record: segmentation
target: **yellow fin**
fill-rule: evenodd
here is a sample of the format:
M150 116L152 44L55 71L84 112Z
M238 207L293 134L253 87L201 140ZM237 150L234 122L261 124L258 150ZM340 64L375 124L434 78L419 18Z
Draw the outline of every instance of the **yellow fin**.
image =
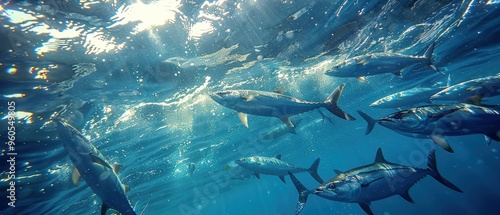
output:
M246 114L242 112L238 112L238 116L243 125L248 128L249 127L248 125L247 114Z
M75 186L78 186L79 181L80 177L80 174L77 168L76 169L76 165L73 169L72 174L72 181Z
M366 77L362 76L358 77L357 76L358 81L362 82L366 82L367 81Z

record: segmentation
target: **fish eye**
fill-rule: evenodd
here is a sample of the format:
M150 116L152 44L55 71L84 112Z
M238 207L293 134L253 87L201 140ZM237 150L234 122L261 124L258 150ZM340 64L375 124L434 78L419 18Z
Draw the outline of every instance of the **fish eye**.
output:
M330 183L332 184L328 185L328 189L333 190L336 188L335 184L334 183Z
M401 119L402 118L402 114L400 113L396 113L393 118L397 119Z

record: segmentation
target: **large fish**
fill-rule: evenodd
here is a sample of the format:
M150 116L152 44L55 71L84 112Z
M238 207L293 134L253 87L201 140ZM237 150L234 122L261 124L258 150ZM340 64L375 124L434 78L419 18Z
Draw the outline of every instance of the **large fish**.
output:
M128 189L120 180L117 174L120 166L116 165L110 165L103 156L92 143L89 142L83 135L70 125L64 122L56 121L60 137L61 140L71 160L75 166L72 175L72 180L75 185L77 185L80 177L84 179L89 187L99 196L103 203L101 209L101 215L105 215L106 211L110 208L114 209L125 215L136 215L136 213L132 207L129 200L125 194Z
M238 111L238 115L243 125L248 126L247 114L276 117L280 119L285 123L291 127L293 127L293 125L289 118L294 115L320 108L325 108L338 117L348 120L355 120L353 117L343 111L337 106L337 102L341 94L345 84L340 85L342 86L337 87L327 99L323 102L310 102L284 95L280 92L271 92L251 90L232 90L216 92L210 94L211 98L218 103L231 109Z
M240 166L251 171L260 179L260 174L273 175L279 176L280 179L286 184L284 176L288 175L289 172L295 173L304 172L308 172L314 179L320 183L323 183L323 181L317 172L320 160L319 158L314 161L310 168L302 168L288 163L281 160L281 155L277 155L276 157L269 157L255 156L244 158L239 159L235 161Z
M378 53L373 53L352 57L334 66L324 74L331 76L338 77L355 77L360 80L364 80L364 77L387 73L392 73L398 76L402 76L402 70L409 67L417 64L420 65L429 65L432 69L437 71L437 68L432 64L431 60L434 48L434 43L429 46L423 56L403 55L404 54L382 52Z
M396 164L386 161L379 147L374 163L369 165L363 166L344 172L336 170L337 176L321 185L313 190L306 189L291 172L290 175L291 179L299 193L299 198L295 214L299 214L305 206L308 195L314 194L326 199L343 202L352 203L358 203L366 213L372 215L374 214L369 206L371 202L389 197L395 195L399 195L409 202L414 203L413 199L409 196L409 190L413 185L426 176L430 175L439 182L449 188L458 192L462 192L460 189L441 176L437 169L434 150L431 151L428 157L428 162L426 170L414 167Z
M431 96L431 100L436 101L454 101L465 102L473 104L478 105L480 104L482 99L486 97L492 97L500 95L500 74L493 76L489 76L485 77L462 82L444 89Z
M375 125L377 123L401 134L412 137L421 138L431 138L437 144L449 152L454 152L446 140L444 136L456 136L472 134L483 134L496 141L500 141L500 113L498 110L469 104L449 104L447 105L431 105L418 107L400 111L394 113L386 116L378 120L373 119L368 115L360 111L357 112L369 123L365 134L370 133Z
M384 108L402 108L411 106L415 106L415 104L426 103L430 104L431 102L430 97L436 93L444 89L449 86L450 82L450 74L447 80L447 85L443 87L423 87L413 88L395 93L389 95L377 100L370 105L371 107Z

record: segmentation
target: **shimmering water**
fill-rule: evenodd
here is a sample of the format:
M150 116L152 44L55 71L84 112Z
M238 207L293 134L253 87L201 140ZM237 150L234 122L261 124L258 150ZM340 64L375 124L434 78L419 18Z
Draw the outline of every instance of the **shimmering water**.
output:
M100 214L101 199L83 182L76 188L70 181L72 165L50 118L55 114L64 115L65 120L77 128L113 163L121 163L124 167L119 176L131 189L128 196L138 213L151 214L294 214L298 193L288 177L286 185L276 176L261 175L260 180L234 163L236 159L253 155L272 157L281 154L282 160L306 168L320 156L319 175L326 180L335 176L334 168L344 171L373 162L377 148L381 147L387 160L395 163L426 168L428 150L435 147L431 140L408 138L378 125L370 135L365 136L366 122L355 112L359 109L378 119L396 110L370 107L371 103L387 95L411 88L444 86L450 74L451 84L500 73L500 9L497 1L450 0L384 1L185 1L168 0L158 1L42 1L3 1L0 5L0 88L1 139L8 143L9 107L14 106L16 111L15 128L15 208L9 206L8 144L2 146L0 214ZM500 176L499 143L486 141L483 135L446 137L456 152L450 154L437 146L437 162L441 174L464 191L458 194L428 177L416 183L410 191L414 205L397 196L372 202L374 214L497 214ZM308 101L322 101L341 83L347 83L338 105L358 120L345 122L324 110L307 112L291 118L297 126L294 134L277 118L248 115L249 129L242 126L235 112L214 102L207 94L218 90L247 89L270 91L285 86L285 94ZM382 52L421 56L432 42L436 45L432 62L444 75L423 64L404 70L402 78L391 74L368 76L364 83L353 78L338 78L325 75L333 66L348 58L364 54ZM365 214L357 204L330 201L311 195L302 214ZM300 181L310 190L319 185L307 174L297 174ZM490 98L488 104L498 104L498 99Z

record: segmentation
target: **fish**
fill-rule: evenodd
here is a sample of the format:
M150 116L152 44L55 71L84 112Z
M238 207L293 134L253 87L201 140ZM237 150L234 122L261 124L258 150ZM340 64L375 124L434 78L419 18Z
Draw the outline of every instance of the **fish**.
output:
M268 131L262 133L258 135L259 139L264 140L275 140L287 134L297 134L296 130L297 126L301 123L302 119L298 118L300 119L292 120L291 120L294 126L295 127L291 127L285 124L281 124L278 126Z
M278 118L290 127L295 127L290 120L291 116L306 112L320 108L325 108L335 115L346 120L355 120L355 118L345 112L338 107L337 103L346 84L342 84L331 93L324 102L313 102L305 101L295 98L289 96L283 95L282 91L276 92L272 92L252 90L230 90L211 93L210 96L213 100L221 105L231 109L236 110L241 121L246 128L248 126L247 114L262 116L274 117Z
M468 103L476 105L481 105L482 99L488 97L492 97L500 95L500 74L474 79L463 82L446 88L432 95L430 99L433 101L455 101Z
M85 138L81 133L68 123L58 120L56 122L60 138L72 162L75 166L72 173L72 181L77 187L80 177L84 179L86 183L97 195L102 200L101 215L104 215L109 208L115 209L124 215L136 215L136 213L131 205L130 201L126 195L129 188L123 184L116 173L121 169L121 165L111 165L92 143Z
M281 155L277 155L276 157L268 157L256 156L241 158L235 161L240 166L253 172L258 179L260 179L260 174L273 175L279 176L280 179L286 184L285 177L290 172L294 173L307 172L317 181L320 183L324 182L318 174L317 171L320 162L320 158L316 159L313 163L308 169L295 166L281 160Z
M356 56L348 59L334 66L324 74L331 76L338 77L355 77L364 82L366 76L372 76L387 73L391 73L402 78L402 70L411 66L418 64L424 64L439 72L439 70L432 64L432 55L436 44L432 43L425 52L423 56L404 55L399 53L379 52Z
M447 85L442 87L421 87L413 88L395 93L389 95L377 100L369 105L372 107L383 108L400 108L412 106L416 104L424 103L431 104L430 97L440 91L448 87L450 82L450 74L447 80Z
M330 180L322 184L313 190L309 190L295 177L293 173L289 173L291 179L299 194L299 198L296 209L296 215L300 213L305 206L308 196L313 194L329 200L350 203L358 203L365 213L372 215L374 214L370 207L370 202L383 199L396 195L399 195L410 203L415 203L409 194L409 189L420 180L429 175L445 186L457 192L462 192L459 188L440 175L437 167L435 155L435 149L431 150L428 156L427 168L423 169L409 166L400 165L386 161L380 148L378 148L374 163L356 168L345 172L335 170L337 175Z
M496 141L500 141L500 112L496 109L462 103L458 104L449 104L429 105L412 108L396 112L388 115L380 119L376 120L365 113L360 111L357 112L367 121L368 125L365 134L369 134L377 123L396 132L406 136L418 138L431 138L433 142L440 146L447 151L453 153L453 150L445 138L445 136L457 136L473 134L483 134Z

